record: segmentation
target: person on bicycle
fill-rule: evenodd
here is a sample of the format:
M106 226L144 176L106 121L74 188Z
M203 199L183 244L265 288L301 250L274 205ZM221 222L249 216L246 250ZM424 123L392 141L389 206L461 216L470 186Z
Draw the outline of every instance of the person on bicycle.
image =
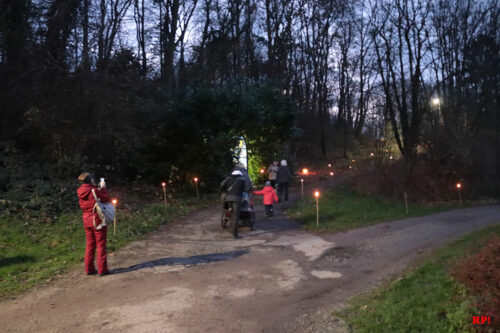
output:
M229 177L223 180L220 186L221 190L225 193L224 200L225 205L232 210L232 234L235 239L240 237L238 234L238 224L240 212L240 206L243 192L249 192L250 190L249 185L245 178L240 170L234 170Z

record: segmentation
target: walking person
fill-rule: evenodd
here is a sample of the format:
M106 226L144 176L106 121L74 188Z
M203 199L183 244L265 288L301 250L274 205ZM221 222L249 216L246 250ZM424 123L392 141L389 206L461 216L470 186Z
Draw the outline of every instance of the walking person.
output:
M286 203L288 200L288 188L290 180L290 173L287 165L287 161L286 160L282 160L279 168L277 172L276 183L277 181L278 187L278 202L283 202L283 199Z
M273 212L273 204L274 202L278 202L278 198L274 189L271 185L271 181L266 181L265 186L262 190L258 191L254 191L255 196L256 195L263 195L263 203L265 207L265 211L266 217L270 217L274 215Z
M107 236L107 226L100 226L101 221L97 213L94 208L96 201L94 195L103 203L110 202L110 198L103 178L98 187L95 177L90 173L83 173L77 178L82 185L78 188L77 193L79 200L79 205L83 212L82 216L86 238L86 246L84 264L85 262L85 271L89 276L97 273L101 276L109 273L107 262L106 248ZM95 268L94 259L97 251L97 272ZM99 226L99 231L96 226Z
M240 162L236 164L232 171L239 170L242 174L242 175L248 183L249 191L253 191L253 184L249 176L248 171L243 163Z
M238 227L240 212L240 206L243 192L248 192L250 191L248 182L247 181L240 170L234 170L231 175L222 181L220 185L221 190L225 193L224 196L224 203L228 208L232 209L232 233L234 238L241 238L238 234Z
M278 161L273 161L275 162L272 162L268 169L269 182L270 181L271 183L271 185L274 189L276 186L276 182L277 172L279 168L279 164Z

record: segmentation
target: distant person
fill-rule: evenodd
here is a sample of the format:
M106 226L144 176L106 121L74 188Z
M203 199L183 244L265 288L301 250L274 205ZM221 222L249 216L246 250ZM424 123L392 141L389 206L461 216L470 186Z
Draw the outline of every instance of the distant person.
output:
M274 215L273 212L273 204L274 202L278 202L278 198L274 189L271 185L271 181L266 181L265 186L262 190L252 192L256 195L263 195L263 203L265 207L265 211L266 217L270 217Z
M240 170L234 170L231 175L222 181L220 185L221 190L224 194L224 203L227 207L232 209L232 234L235 239L240 237L238 234L238 227L240 212L240 206L243 192L250 192L249 185L243 174Z
M274 189L276 185L277 170L278 172L279 166L279 162L277 161L273 161L275 162L272 162L268 169L269 182L270 181L271 183L271 185Z
M96 201L93 192L102 203L110 202L110 198L103 178L98 187L95 177L90 173L83 173L77 178L82 185L78 188L77 193L79 200L79 205L83 211L82 217L86 236L86 246L84 264L85 262L85 271L89 276L97 273L101 276L109 273L107 262L106 248L107 234L107 227L103 226L98 230L101 221L97 213L94 209ZM94 264L95 253L97 249L97 272Z
M247 182L249 187L249 191L253 191L253 185L248 173L248 172L243 163L240 162L236 164L232 171L238 170L241 171L242 175L245 179Z
M283 199L286 203L288 200L288 188L290 180L290 174L289 170L287 166L287 162L286 160L282 160L279 168L277 172L276 183L277 181L278 187L278 202L283 202Z

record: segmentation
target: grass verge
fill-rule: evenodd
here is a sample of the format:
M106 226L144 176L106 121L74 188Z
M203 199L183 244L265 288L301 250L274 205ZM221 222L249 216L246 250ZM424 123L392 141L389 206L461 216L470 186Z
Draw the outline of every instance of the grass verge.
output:
M362 295L353 299L349 307L333 314L344 319L349 326L356 332L471 332L472 316L478 314L470 308L473 298L464 286L454 280L449 273L459 259L476 252L484 245L492 234L500 235L500 224L473 233L440 249L433 254L420 266L403 277L390 282L367 295Z
M42 283L50 281L64 272L68 267L83 261L85 245L85 236L80 210L73 213L62 214L48 223L37 220L27 222L19 216L11 215L0 216L0 270L0 299L13 296L20 292ZM132 241L140 239L146 234L182 215L197 209L211 204L216 200L216 196L207 196L201 200L191 199L178 200L167 206L161 203L149 204L136 209L132 206L125 209L118 208L117 215L117 234L113 236L113 226L108 226L108 253L113 252Z
M316 204L314 198L308 198L288 209L287 214L292 218L300 221L305 229L314 230L343 231L375 224L381 222L385 222L415 216L421 216L461 207L454 204L443 204L435 205L415 203L412 202L408 203L408 214L406 214L406 208L403 200L399 200L362 195L344 190L329 190L323 194L319 199L319 226L316 226Z

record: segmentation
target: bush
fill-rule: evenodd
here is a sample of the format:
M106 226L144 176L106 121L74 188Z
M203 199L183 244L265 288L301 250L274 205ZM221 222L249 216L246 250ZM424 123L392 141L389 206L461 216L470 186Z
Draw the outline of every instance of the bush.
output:
M452 275L458 280L464 284L474 296L475 302L471 306L475 308L479 316L488 316L494 319L490 325L474 327L481 332L489 332L500 331L500 237L494 235L479 253L459 261L452 271Z

